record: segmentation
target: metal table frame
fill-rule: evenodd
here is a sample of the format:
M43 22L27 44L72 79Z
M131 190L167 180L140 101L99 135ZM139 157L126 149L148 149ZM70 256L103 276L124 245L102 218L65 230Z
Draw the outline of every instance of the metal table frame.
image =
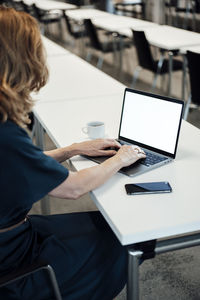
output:
M34 117L34 125L33 134L35 137L35 143L40 149L44 149L44 130L42 126L35 116ZM43 215L49 215L50 213L50 203L49 198L50 197L46 196L45 197L41 199L41 211Z
M142 251L131 249L129 249L128 254L128 272L127 293L127 300L139 300L139 263L143 253ZM200 245L200 233L194 233L196 234L185 235L187 236L182 236L174 238L169 238L171 239L157 241L156 245L155 250L154 249L156 255L172 251L183 249Z

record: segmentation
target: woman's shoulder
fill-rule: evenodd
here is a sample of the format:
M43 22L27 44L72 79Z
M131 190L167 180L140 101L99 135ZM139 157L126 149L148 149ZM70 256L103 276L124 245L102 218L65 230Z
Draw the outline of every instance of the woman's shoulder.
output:
M19 143L28 139L29 139L27 132L12 121L8 120L8 121L2 123L1 121L0 124L0 144L2 148L5 145L11 145L15 146Z
M5 132L3 131L7 132L12 131L10 132L14 131L13 132L19 131L17 132L25 133L26 131L22 128L16 124L16 123L11 120L7 120L6 122L0 122L0 128L1 132Z

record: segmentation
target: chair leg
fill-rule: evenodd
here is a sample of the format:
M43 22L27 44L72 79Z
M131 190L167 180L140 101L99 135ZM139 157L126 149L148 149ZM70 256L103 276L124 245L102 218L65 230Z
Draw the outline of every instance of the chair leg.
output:
M57 23L57 29L58 35L57 35L59 40L60 38L62 42L64 41L63 34L62 26L62 22L60 19Z
M86 56L86 61L89 62L90 62L92 57L92 53L88 51L87 55Z
M151 87L151 91L153 91L155 89L158 77L160 74L161 69L164 61L164 58L162 54L158 62L156 76L155 74L154 79Z
M40 24L40 31L42 35L45 35L45 25L44 24Z
M55 297L56 300L62 300L62 298L59 288L56 278L54 271L50 265L46 265L48 266L44 267L47 272L49 276L49 278L51 282L53 289Z
M188 115L191 102L191 95L190 95L186 104L185 107L183 119L186 120L187 120Z
M131 85L131 86L133 89L139 76L139 74L142 69L140 66L137 66L135 70L134 71L133 77Z
M121 73L122 58L123 42L121 37L120 40L120 49L118 52L117 47L117 38L114 33L112 37L113 51L113 64L115 67L116 62L119 61L119 69ZM118 56L119 53L119 58Z
M80 56L82 56L83 58L84 54L84 38L82 37L78 39L79 46Z
M72 38L71 42L70 42L73 52L75 48L76 50L76 40Z
M32 141L35 136L36 132L36 126L35 121L34 123L31 134L31 139Z
M166 92L166 82L167 78L166 80L166 74L165 74L161 76L161 89Z
M157 81L159 74L160 73L156 73L156 76L155 74L154 78L151 88L152 93L153 92L156 86Z
M97 64L97 68L101 69L103 64L104 58L104 53L103 55L99 57Z

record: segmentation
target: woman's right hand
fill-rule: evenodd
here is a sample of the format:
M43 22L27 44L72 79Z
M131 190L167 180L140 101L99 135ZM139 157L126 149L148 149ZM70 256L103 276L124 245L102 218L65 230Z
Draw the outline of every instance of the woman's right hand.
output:
M136 146L131 146L125 145L120 147L120 148L116 154L102 163L89 168L83 169L77 172L70 172L66 180L48 194L55 197L62 198L76 199L87 192L93 190L101 185L119 170L122 168L134 163L138 160L146 157L146 156L143 150Z
M130 165L134 163L138 160L146 157L146 155L145 153L140 147L132 145L133 146L127 145L123 145L118 151L116 155L114 156L117 158L119 158L122 164L122 167L125 167Z

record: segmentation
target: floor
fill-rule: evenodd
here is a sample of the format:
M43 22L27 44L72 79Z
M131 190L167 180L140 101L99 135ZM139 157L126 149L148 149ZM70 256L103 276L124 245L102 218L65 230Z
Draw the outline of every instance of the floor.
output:
M200 286L199 282L200 274L200 247L193 248L179 251L160 255L154 259L145 261L140 268L140 300L196 300L200 299ZM118 64L113 62L112 55L108 55L105 60L102 70L111 76L124 83L125 85L130 87L134 68L137 64L137 57L133 46L130 50L126 50L123 57L123 67L122 72L119 72ZM96 208L88 194L77 200L64 200L52 198L50 200L52 214L57 213L67 213L77 211L82 211L95 210ZM60 44L80 56L85 58L86 52L81 52L77 44L74 48L70 35L66 33L65 25L63 22L62 26L64 33L61 40L59 33L54 39ZM152 73L143 70L135 88L147 91L150 89L150 85L152 81ZM177 72L173 77L173 82L172 95L179 98L181 94L181 72ZM200 129L200 112L197 110L191 110L189 114L188 121ZM166 94L167 77L165 78L154 92L162 94ZM40 202L34 205L31 213L41 214ZM55 147L49 138L45 135L46 143L46 149L51 149ZM126 290L125 288L117 298L117 300L126 300ZM97 60L97 55L94 55L91 63L95 65ZM156 55L156 49L152 49Z

